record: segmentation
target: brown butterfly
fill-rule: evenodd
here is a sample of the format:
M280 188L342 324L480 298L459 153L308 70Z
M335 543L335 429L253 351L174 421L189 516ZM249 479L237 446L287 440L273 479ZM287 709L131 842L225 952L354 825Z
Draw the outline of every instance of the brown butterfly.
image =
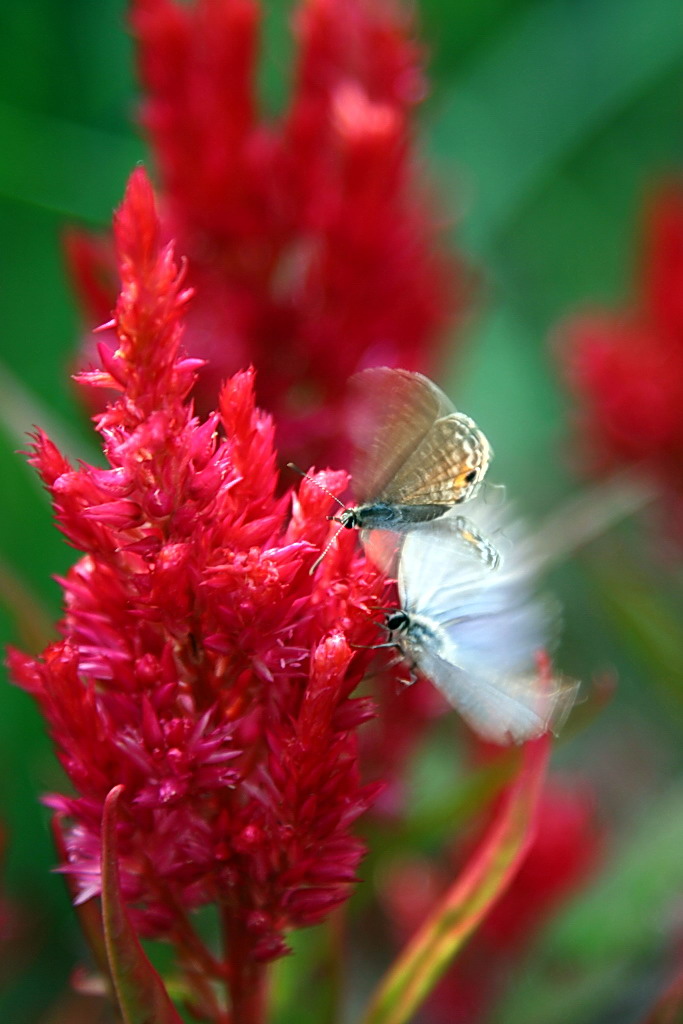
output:
M435 519L474 496L487 471L492 453L488 440L470 417L456 410L444 393L424 375L403 370L379 367L363 370L350 380L352 418L351 435L356 449L352 471L355 492L360 503L345 509L337 519L346 528L373 529L382 528L404 533L414 525Z
M446 514L475 495L486 473L492 454L487 438L470 417L457 411L442 391L422 374L394 368L378 367L362 370L349 381L351 418L350 431L355 449L352 474L358 504L343 507L340 515L329 517L340 524L340 529L381 530L403 533ZM452 519L453 529L492 567L498 564L497 552L463 516Z

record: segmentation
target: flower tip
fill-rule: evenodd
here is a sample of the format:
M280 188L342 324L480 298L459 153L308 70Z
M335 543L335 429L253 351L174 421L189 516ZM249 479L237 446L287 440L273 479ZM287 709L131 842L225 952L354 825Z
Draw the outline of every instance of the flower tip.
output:
M351 660L353 653L343 633L335 630L320 643L315 651L313 663L315 674L335 677L343 673Z
M139 164L130 174L125 190L123 204L141 205L148 208L155 204L155 200L153 188L145 167Z
M110 318L109 320L93 328L93 333L98 334L110 330L116 326L116 322L114 318Z
M116 809L119 800L125 788L124 784L120 783L111 788L104 801L104 812L107 818L111 818L116 813Z
M154 259L158 253L160 225L156 204L155 194L145 168L140 166L133 170L127 182L123 200L114 217L114 233L120 262L125 263L129 259L140 266Z

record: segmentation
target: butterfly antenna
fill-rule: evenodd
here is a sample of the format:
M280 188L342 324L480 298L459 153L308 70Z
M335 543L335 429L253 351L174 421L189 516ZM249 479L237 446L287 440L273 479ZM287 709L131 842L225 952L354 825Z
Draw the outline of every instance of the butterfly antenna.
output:
M315 571L325 557L337 538L344 528L342 524L336 531L312 566L309 571L309 575L313 575Z
M346 508L343 502L326 487L307 473L300 469L297 465L292 462L287 463L287 467L299 473L303 478L307 480L334 500L342 509Z

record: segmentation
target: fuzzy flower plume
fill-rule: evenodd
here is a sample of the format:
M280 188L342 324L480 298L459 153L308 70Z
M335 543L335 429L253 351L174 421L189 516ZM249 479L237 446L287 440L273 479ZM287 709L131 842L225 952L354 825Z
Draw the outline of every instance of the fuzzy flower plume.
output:
M194 393L200 412L214 407L220 381L250 363L256 367L258 402L275 415L282 452L300 462L342 462L346 451L344 382L357 370L368 365L400 366L433 374L446 324L461 305L461 272L438 248L439 229L413 154L411 118L426 89L409 19L396 0L300 0L295 11L297 55L288 107L279 118L265 119L258 108L256 86L260 6L257 0L132 0L131 13L143 90L142 117L159 170L163 197L162 231L188 259L188 280L198 291L188 315L185 344L189 354L207 360ZM77 232L69 244L70 265L87 316L92 324L108 317L106 246Z
M562 354L568 380L579 403L579 425L582 445L589 468L598 473L633 464L677 499L678 532L683 534L683 410L683 185L673 182L660 188L651 200L646 211L642 265L634 299L627 309L580 314L564 325Z
M74 795L49 796L63 829L68 871L83 902L100 892L102 805L113 786L123 784L118 830L122 891L142 934L172 939L182 959L197 956L189 911L207 903L219 906L229 954L234 960L267 961L284 953L286 930L318 922L349 895L363 850L350 828L379 789L360 782L356 730L373 712L367 699L351 697L372 655L351 645L372 643L382 582L356 549L353 537L342 537L312 578L308 572L329 532L327 496L304 480L297 495L277 496L272 419L254 408L252 371L237 373L220 391L220 411L200 422L189 399L199 363L180 354L181 319L190 295L157 217L152 190L142 170L134 172L114 225L121 289L112 324L116 343L100 343L101 368L81 374L84 384L116 389L120 396L96 418L107 466L71 465L43 433L35 435L31 458L52 498L59 523L69 542L83 553L64 580L62 635L36 659L14 651L10 659L15 680L35 697L47 720ZM328 472L319 477L336 493L346 485L345 474Z

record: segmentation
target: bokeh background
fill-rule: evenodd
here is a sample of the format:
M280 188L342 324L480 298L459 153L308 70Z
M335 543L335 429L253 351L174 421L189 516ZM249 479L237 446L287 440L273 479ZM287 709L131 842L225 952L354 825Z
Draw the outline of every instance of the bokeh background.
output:
M492 479L501 481L532 520L555 511L584 488L571 443L572 404L563 387L552 343L558 324L577 309L627 302L639 259L638 241L643 200L660 179L680 171L682 155L683 11L669 0L419 0L416 9L421 38L429 53L430 90L419 125L422 158L445 214L447 236L469 262L472 294L466 322L457 329L443 387L484 427L496 450ZM497 1024L580 1024L639 1021L669 976L683 941L683 642L681 562L656 515L618 525L554 573L551 583L565 607L565 630L558 661L564 672L585 680L617 678L616 696L584 728L571 729L554 754L557 769L580 777L590 791L605 843L600 866L551 919L524 958L495 1016ZM85 456L94 450L90 427L69 378L81 327L66 275L60 239L69 224L106 229L132 167L148 154L134 126L137 99L133 59L123 0L26 0L0 3L0 552L2 641L27 643L26 630L59 613L59 588L51 577L64 571L74 557L52 525L47 500L18 451L25 431L38 422ZM0 924L0 1019L19 1023L58 1020L56 1006L68 1007L68 977L84 951L60 878L51 872L54 854L40 794L58 784L57 766L30 698L2 681L0 707L0 820L5 831ZM466 773L440 738L415 764L415 799L425 820L439 821L467 784ZM280 109L292 50L285 0L267 0L261 87L266 109ZM303 1020L294 1013L296 967L283 967L278 1021ZM439 839L432 834L415 839L427 849ZM312 941L302 938L302 964Z

